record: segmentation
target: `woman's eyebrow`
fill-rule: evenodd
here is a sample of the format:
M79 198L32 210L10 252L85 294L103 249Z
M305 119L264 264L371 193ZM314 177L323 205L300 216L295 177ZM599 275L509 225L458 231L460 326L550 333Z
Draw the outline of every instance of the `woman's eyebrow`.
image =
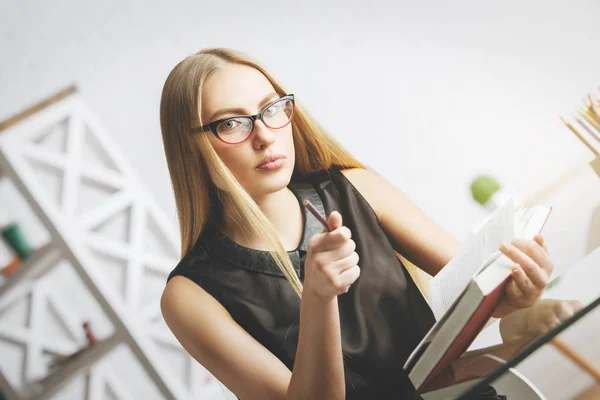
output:
M231 108L227 108L219 110L212 115L211 118L208 118L207 121L214 121L217 116L228 113L233 114L241 115L245 114L246 110L241 107L233 107ZM258 109L261 109L265 105L271 101L274 100L274 96L278 96L277 92L271 92L264 97L258 104Z

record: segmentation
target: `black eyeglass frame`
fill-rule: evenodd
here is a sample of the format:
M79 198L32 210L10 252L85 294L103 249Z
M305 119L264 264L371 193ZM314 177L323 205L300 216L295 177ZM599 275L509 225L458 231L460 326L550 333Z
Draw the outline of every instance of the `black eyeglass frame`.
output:
M295 110L295 99L294 94L288 94L277 99L265 106L259 113L252 115L242 115L223 118L200 127L191 128L191 133L201 133L210 131L220 140L229 144L235 144L240 143L247 139L251 134L253 132L256 119L260 119L265 125L271 129L281 129L289 124L293 118ZM240 141L236 142L229 142L220 137L217 132L217 128L219 124L230 119L238 119L240 118L250 119L251 123L251 130L247 137ZM264 112L274 104L286 100L290 100L292 103L292 114L290 117L290 121L283 126L278 128L272 128L264 121L263 116Z

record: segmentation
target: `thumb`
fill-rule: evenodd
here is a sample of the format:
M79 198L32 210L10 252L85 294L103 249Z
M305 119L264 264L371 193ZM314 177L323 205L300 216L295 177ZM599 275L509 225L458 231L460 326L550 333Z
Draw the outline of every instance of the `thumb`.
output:
M534 238L535 241L547 252L548 252L547 244L546 244L542 235L541 234L537 234Z
M329 217L327 221L329 226L331 230L334 230L342 226L342 217L340 213L336 211L332 211L329 216Z

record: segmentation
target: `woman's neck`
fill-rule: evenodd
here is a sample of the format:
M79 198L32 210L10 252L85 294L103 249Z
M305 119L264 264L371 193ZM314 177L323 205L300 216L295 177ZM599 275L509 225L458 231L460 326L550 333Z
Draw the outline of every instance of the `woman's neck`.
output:
M282 244L286 250L293 250L297 247L302 237L304 223L299 202L293 192L287 186L277 192L269 194L255 200L261 210L274 227ZM253 238L246 236L231 216L236 214L230 210L232 210L231 204L227 201L224 205L224 211L221 223L221 228L227 236L237 243L245 247L262 250L267 250L268 247L261 237Z

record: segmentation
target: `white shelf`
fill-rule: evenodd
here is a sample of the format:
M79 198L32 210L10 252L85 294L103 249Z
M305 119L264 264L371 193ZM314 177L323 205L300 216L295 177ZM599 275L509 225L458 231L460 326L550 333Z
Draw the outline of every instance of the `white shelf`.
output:
M12 274L8 276L4 285L0 286L0 297L2 297L18 284L31 279L37 279L50 267L54 266L60 257L60 253L51 241L40 248L35 250L31 256L22 262L18 269Z
M29 383L21 392L21 398L27 400L44 400L50 398L77 376L86 372L93 364L101 359L113 350L117 346L123 342L123 338L114 333L114 335L88 348L82 352L42 380L38 382Z
M152 293L156 306L148 302L144 275L150 271L151 277L164 272L164 283L168 272L178 261L179 245L172 240L177 237L169 220L158 208L125 158L95 116L75 94L38 111L35 115L0 133L0 176L10 179L50 235L50 242L35 251L0 287L0 307L26 292L32 284L57 263L63 261L72 267L114 328L113 336L91 347L37 384L26 381L22 390L17 389L1 374L3 366L0 361L0 389L9 400L28 400L50 398L80 374L94 373L93 365L108 354L121 343L127 346L162 398L170 400L182 400L202 397L202 385L187 386L186 381L193 382L204 381L207 373L179 345L174 336L170 342L176 344L175 350L181 352L188 364L185 369L189 375L185 378L166 363L161 350L162 343L154 337L156 320L162 321L158 304L160 292ZM108 256L125 259L125 294L121 297L115 295L115 283L106 278L93 255L102 250ZM128 233L130 241L111 241L97 234L93 229L124 209L130 210ZM85 180L114 189L106 200L76 215L77 206L88 206L80 197L79 185ZM32 162L61 172L60 199L57 204L49 197L35 173ZM50 151L39 146L40 133L51 131L57 126L66 127L65 152ZM158 227L161 245L167 246L167 253L153 255L154 247L149 251L144 246L149 225ZM41 350L41 337L44 333L40 329L35 332L19 332L27 346L33 341L33 349ZM105 157L100 161L95 161L82 153L91 142ZM94 398L103 398L104 393L88 394ZM111 247L123 250L116 255L110 252ZM103 366L97 374L104 380ZM98 390L103 390L104 385L93 385ZM147 263L149 258L156 260L155 264Z

